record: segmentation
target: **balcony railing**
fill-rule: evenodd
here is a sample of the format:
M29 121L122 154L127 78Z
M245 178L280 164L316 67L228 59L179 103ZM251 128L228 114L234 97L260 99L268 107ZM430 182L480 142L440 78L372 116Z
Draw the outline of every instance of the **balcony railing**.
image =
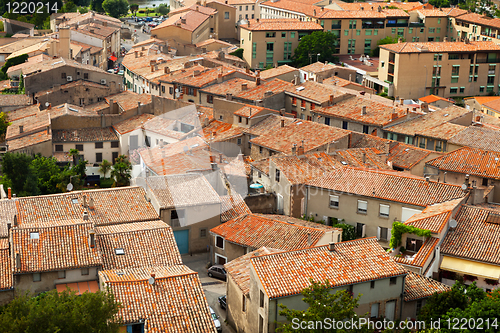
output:
M337 25L332 25L331 28L332 30L337 29L341 29L341 24L335 24Z
M476 59L476 64L485 63L500 63L500 58L495 58L497 59Z
M411 27L424 27L425 25L425 23L421 22L410 22L409 25Z
M382 24L363 24L362 27L362 29L384 29L384 25Z
M408 27L408 22L404 23L388 23L387 22L386 27Z

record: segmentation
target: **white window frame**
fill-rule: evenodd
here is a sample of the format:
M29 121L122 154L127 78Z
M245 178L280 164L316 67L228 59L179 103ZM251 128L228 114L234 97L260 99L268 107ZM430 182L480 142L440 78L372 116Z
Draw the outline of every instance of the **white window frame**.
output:
M330 195L329 198L329 207L335 209L339 209L339 196L337 195ZM337 204L336 206L331 204L333 203L331 202L336 202Z
M216 235L215 236L215 240L214 238L215 243L215 247L219 249L225 250L225 239L223 237ZM217 245L217 237L220 237L222 240L222 246L223 244L222 248L218 246Z
M362 200L358 200L357 203L357 213L362 214L367 214L368 202L369 201ZM361 206L365 206L364 212L363 209L359 207L361 203Z
M228 262L227 257L221 255L217 253L215 253L215 261L217 264L218 260L219 257L224 259L226 262L227 264Z
M379 240L386 241L390 241L391 237L391 229L386 227L379 227L381 226L377 227L377 239ZM381 234L382 228L388 229L387 230L387 239L385 239L381 238Z
M390 210L390 205L382 204L380 204L379 207L379 216L385 218L389 218ZM386 208L387 210L387 214L383 213L383 207L385 211Z

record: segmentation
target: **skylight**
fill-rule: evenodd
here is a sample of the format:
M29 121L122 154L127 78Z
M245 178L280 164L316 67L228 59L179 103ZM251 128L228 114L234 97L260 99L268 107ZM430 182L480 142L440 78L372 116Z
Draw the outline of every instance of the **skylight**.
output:
M444 118L445 117L449 116L448 112L447 114L444 114Z
M345 161L342 161L340 162L344 165L345 165L349 164Z
M125 253L124 249L122 248L116 248L115 250L115 254L118 255L124 255Z
M30 232L30 239L39 239L39 233L37 232Z
M303 123L300 121L301 122L297 122L296 125L299 125Z
M78 204L78 198L72 198L71 201L73 204Z
M52 64L54 65L65 62L61 60L62 61L58 61Z
M298 87L297 86L296 91L301 91L305 89L305 87L301 86L303 87Z

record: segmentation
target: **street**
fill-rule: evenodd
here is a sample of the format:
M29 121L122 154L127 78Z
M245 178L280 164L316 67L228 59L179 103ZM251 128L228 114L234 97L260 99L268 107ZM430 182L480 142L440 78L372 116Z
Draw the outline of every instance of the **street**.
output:
M209 306L211 306L219 317L221 324L223 333L236 333L230 326L226 324L226 310L224 310L219 306L218 297L226 294L226 281L208 277L206 265L209 259L207 253L201 253L203 254L183 255L182 258L183 263L194 271L198 272Z

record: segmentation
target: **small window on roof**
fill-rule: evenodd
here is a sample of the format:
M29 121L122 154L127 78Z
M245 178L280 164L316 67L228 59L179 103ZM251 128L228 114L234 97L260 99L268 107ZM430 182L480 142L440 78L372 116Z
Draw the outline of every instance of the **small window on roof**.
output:
M78 198L72 198L71 201L73 204L78 204Z
M39 233L37 232L30 232L30 239L39 239Z
M122 248L116 248L115 250L115 254L118 255L124 255L125 253L124 249Z

